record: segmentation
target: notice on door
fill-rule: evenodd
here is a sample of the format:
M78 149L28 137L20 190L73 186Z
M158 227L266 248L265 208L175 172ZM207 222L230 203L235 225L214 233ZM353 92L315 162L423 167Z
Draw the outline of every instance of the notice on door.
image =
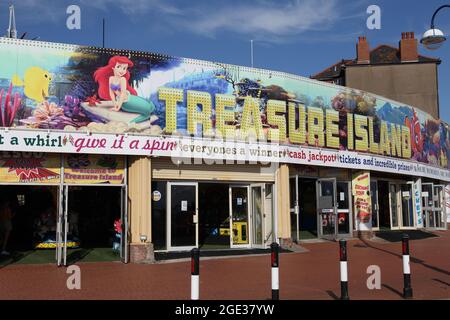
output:
M243 201L243 199L241 198L237 198L237 204L238 206L242 205Z
M181 211L187 211L188 209L188 201L186 200L182 200L181 203Z

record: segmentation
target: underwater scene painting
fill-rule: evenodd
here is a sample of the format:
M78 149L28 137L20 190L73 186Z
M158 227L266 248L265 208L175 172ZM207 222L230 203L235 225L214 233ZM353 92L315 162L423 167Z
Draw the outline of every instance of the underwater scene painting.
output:
M409 129L411 160L449 169L450 146L449 129L447 124L412 106L405 105L359 90L327 84L285 73L190 59L172 57L135 51L106 49L23 40L0 38L0 127L20 127L37 129L113 133L131 133L151 135L173 134L174 130L168 130L169 121L176 121L171 126L180 135L202 136L202 132L192 134L189 129L188 91L206 93L211 97L211 112L207 120L211 122L211 129L216 131L216 122L219 115L216 111L216 97L233 95L233 104L227 109L233 111L234 119L227 118L227 123L239 130L245 116L244 110L247 97L255 98L259 112L258 117L264 133L275 126L269 119L267 109L268 101L275 100L323 110L335 110L339 116L338 150L347 150L347 114L363 115L371 119L373 140L379 142L383 121ZM160 88L169 88L180 94L176 102L175 115L168 118L167 106L168 100L161 99ZM286 123L287 136L289 137L289 127ZM298 121L298 113L293 121Z

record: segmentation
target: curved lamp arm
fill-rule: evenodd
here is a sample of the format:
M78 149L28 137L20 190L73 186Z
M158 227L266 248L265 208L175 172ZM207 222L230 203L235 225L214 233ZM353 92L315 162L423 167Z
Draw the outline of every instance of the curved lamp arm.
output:
M446 4L448 5L443 5L438 8L434 13L431 20L431 29L434 29L434 20L436 15L441 9L446 8L450 8L450 4Z

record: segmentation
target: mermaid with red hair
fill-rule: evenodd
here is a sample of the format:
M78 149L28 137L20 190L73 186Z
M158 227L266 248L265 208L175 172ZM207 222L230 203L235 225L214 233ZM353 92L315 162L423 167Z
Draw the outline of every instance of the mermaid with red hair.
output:
M130 122L138 123L149 119L151 114L156 108L152 102L138 96L136 90L129 85L130 74L129 69L133 67L133 62L124 56L114 56L109 59L108 65L98 68L94 74L94 80L99 84L98 92L98 96L105 101L101 101L100 105L106 107L111 107L111 110L116 111L122 110L128 112L141 114Z

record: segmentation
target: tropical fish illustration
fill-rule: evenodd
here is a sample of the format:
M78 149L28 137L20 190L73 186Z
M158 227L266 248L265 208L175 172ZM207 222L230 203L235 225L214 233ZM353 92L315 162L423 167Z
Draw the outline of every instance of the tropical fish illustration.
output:
M34 100L39 103L45 101L49 94L48 92L49 88L50 81L52 80L50 73L48 71L36 66L33 66L28 68L25 72L23 80L16 74L12 77L12 82L14 86L24 86L24 94L29 98Z

